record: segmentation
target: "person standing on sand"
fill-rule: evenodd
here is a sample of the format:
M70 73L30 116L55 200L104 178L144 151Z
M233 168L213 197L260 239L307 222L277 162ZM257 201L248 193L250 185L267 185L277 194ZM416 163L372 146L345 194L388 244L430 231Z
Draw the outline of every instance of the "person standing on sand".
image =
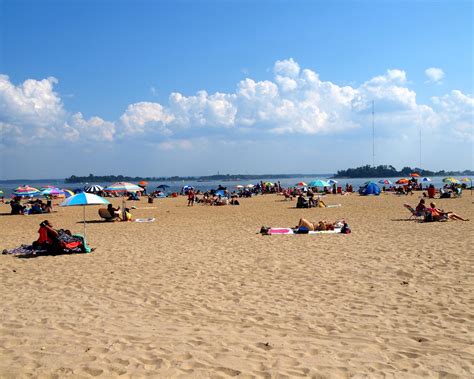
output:
M188 206L193 206L194 204L195 198L195 194L193 190L194 189L189 189L188 194Z

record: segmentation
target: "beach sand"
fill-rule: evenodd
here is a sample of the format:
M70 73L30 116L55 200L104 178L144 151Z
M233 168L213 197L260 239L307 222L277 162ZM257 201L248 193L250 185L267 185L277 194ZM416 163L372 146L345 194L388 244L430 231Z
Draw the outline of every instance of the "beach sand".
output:
M474 303L473 254L474 222L420 223L406 220L410 214L402 205L406 201L416 206L419 195L403 197L388 194L377 197L343 196L330 195L325 198L327 204L342 203L339 208L295 209L295 202L283 201L281 196L267 195L241 200L241 206L211 207L198 205L187 207L185 197L127 203L141 208L132 211L134 217L157 217L154 223L107 223L98 221L98 206L86 208L88 243L97 250L90 254L22 259L0 255L0 377L131 377L297 377L330 378L361 377L381 377L414 378L418 377L465 378L474 376ZM39 223L47 217L55 226L82 232L82 207L55 208L56 212L47 216L8 216L9 205L0 205L1 250L36 240ZM257 234L262 225L281 227L296 225L300 217L316 220L347 219L353 234L268 236ZM462 198L436 200L438 206L474 220L472 198L467 190Z

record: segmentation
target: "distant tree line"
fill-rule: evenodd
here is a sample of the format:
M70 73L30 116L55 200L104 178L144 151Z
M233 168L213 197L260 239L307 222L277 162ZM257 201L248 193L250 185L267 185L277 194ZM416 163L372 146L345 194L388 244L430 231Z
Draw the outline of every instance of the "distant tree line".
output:
M339 170L333 178L366 178L403 177L409 176L409 174L415 172L419 174L423 177L430 176L461 176L474 175L474 171L470 170L458 171L447 171L443 170L439 171L432 171L418 168L404 167L399 171L391 165L380 165L376 167L373 167L369 165L343 170Z
M237 174L223 174L204 176L182 176L160 177L135 177L119 175L110 175L98 176L91 174L87 176L80 176L72 175L64 180L67 183L86 183L109 182L116 182L125 181L129 182L146 181L218 181L259 180L268 178L277 179L285 179L297 177L301 177L322 176L317 174L265 174L259 175ZM329 176L327 173L323 176Z

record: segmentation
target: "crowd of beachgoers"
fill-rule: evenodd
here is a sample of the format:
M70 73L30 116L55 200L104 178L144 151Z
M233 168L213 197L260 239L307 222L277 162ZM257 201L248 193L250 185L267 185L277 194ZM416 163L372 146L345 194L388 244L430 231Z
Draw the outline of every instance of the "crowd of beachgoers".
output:
M99 216L106 221L134 221L132 211L135 206L125 207L125 201L140 201L143 197L152 205L157 198L187 196L187 205L191 207L195 205L220 206L230 205L237 206L245 198L260 195L274 194L292 202L296 198L296 208L314 208L337 207L341 204L327 204L323 197L329 194L347 196L354 193L353 185L347 183L343 189L335 180L326 182L321 180L310 183L299 182L293 186L285 188L280 183L264 182L244 186L240 184L231 189L221 185L216 188L205 191L196 190L191 186L183 186L180 192L166 193L164 186L148 193L146 183L135 184L122 182L111 185L109 189L98 186L86 186L83 193L90 193L98 199L105 197L122 197L123 207L115 207L104 199L102 204L108 204L106 208L99 209ZM438 190L431 184L423 186L415 176L410 179L402 179L394 184L387 180L380 180L379 184L368 181L356 192L361 195L379 195L383 193L408 196L419 192L421 200L415 207L409 204L404 205L411 213L412 218L426 222L455 220L470 221L452 212L439 209L432 200L428 207L425 203L425 199L460 197L467 185L453 178L446 180L444 186ZM9 203L12 215L45 214L53 212L53 200L78 196L70 191L47 187L41 191L27 186L16 189ZM329 222L324 220L312 221L301 218L297 226L287 232L300 233L337 230L347 234L351 230L344 220ZM71 233L60 233L52 228L48 220L44 220L40 226L39 232L40 236L33 247L48 250L61 251L65 250L65 245L58 244L59 235L71 235ZM272 234L270 227L261 227L262 234ZM86 198L84 203L74 205L89 205ZM60 205L66 205L67 200ZM38 197L45 197L45 201ZM100 200L94 204L101 204ZM81 249L82 253L88 249Z

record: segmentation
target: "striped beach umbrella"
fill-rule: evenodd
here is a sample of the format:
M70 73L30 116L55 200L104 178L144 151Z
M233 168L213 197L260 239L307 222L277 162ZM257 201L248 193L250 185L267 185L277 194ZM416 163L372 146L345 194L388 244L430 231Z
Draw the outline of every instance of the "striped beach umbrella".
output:
M41 194L44 196L65 196L65 192L62 190L58 188L54 187L49 187L41 190Z
M31 197L40 195L41 193L39 190L33 187L27 186L20 186L15 189L13 193L14 196L27 197Z
M68 198L75 195L76 194L72 191L68 189L62 189L62 190L64 193L66 198Z
M97 193L101 191L103 191L104 188L102 186L98 185L89 185L84 187L84 192L91 193Z
M442 179L443 183L452 184L457 184L461 182L457 179L453 177L446 177Z
M111 185L110 185L105 188L105 191L116 192L135 192L144 191L142 190L144 189L139 186L132 183L124 182L117 182Z
M378 181L381 184L387 185L391 185L393 183L390 180L386 179L382 179Z
M84 236L84 240L86 237L86 233L85 210L85 206L96 205L106 205L110 204L108 200L96 195L84 192L70 197L64 200L60 205L64 207L69 206L83 206L83 214Z
M302 181L299 182L295 185L298 187L306 187L307 185L308 184Z

